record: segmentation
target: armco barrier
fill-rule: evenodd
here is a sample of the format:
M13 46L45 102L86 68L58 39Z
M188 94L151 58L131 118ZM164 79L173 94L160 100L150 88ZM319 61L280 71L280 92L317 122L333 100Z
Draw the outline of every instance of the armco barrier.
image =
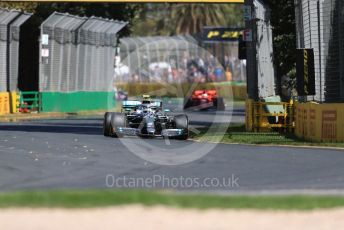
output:
M5 92L0 92L0 115L6 114L10 113L10 100L9 93Z
M169 84L164 85L156 83L117 83L116 86L118 88L124 90L128 92L129 96L139 96L145 94L149 94L153 96L164 96L177 97L181 92L185 97L189 92L190 88L193 87L193 83ZM216 89L221 97L229 98L230 97L240 100L246 100L246 84L239 84L227 82L223 83L201 83L197 84L194 90ZM175 91L181 88L182 92Z
M313 141L334 142L344 142L344 103L337 103L319 104L311 102L306 103L297 103L295 109L296 116L295 117L295 134L299 137L304 139Z

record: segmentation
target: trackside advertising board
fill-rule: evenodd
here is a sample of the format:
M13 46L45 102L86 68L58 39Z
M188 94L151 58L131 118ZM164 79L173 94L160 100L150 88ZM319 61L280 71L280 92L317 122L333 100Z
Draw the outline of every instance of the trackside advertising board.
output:
M297 91L299 96L315 95L315 81L314 60L314 53L313 49L297 49L296 52L296 63L297 85Z
M233 41L237 41L242 34L243 28L236 28L216 27L204 27L203 29L202 36L202 40L205 42L212 42Z

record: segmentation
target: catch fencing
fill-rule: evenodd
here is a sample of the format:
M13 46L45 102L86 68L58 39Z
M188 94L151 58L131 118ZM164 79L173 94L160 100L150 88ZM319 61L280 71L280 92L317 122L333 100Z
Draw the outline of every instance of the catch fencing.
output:
M39 92L76 92L78 91L109 92L113 90L115 48L117 43L117 33L128 23L124 22L94 17L87 18L61 13L55 12L45 20L41 25L40 48Z
M176 36L128 37L120 39L119 53L115 71L116 77L116 82L120 83L129 82L139 82L143 83L154 82L162 82L167 83L180 82L194 82L225 81L230 80L244 82L246 81L245 64L237 58L237 42L229 42L232 44L226 46L222 45L222 58L213 51L212 47L214 48L213 44L205 43L198 38L190 35L180 35ZM229 78L226 72L231 71L231 77Z
M320 102L344 102L344 12L344 0L295 0L296 18L297 40L298 48L312 48L314 51L315 74L316 96L308 96L308 100L314 100Z
M18 89L19 56L20 26L27 20L31 17L31 14L22 12L18 10L14 10L2 9L0 7L0 92L10 91L14 91Z

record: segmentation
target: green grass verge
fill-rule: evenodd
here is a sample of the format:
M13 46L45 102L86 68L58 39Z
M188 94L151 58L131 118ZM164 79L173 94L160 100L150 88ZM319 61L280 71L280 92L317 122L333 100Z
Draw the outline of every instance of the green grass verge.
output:
M148 206L157 205L162 205L183 208L191 208L206 209L211 208L234 209L270 209L293 210L306 210L322 208L327 208L344 207L344 197L340 196L248 196L226 196L204 195L193 195L177 194L169 192L157 192L137 190L89 190L85 191L40 191L0 193L0 208L13 207L50 207L81 208L100 207L131 204L140 204Z
M245 132L245 125L242 124L230 125L225 133L217 131L218 126L213 126L210 128L203 128L197 129L201 132L196 135L196 134L191 133L191 138L195 140L225 143L236 143L249 144L280 145L303 146L309 146L332 147L337 147L344 148L344 143L330 142L312 142L304 140L298 138L292 134L268 133L261 133Z

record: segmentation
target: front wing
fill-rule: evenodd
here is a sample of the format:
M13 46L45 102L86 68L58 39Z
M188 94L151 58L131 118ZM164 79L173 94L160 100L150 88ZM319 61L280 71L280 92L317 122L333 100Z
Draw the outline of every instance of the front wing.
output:
M212 101L210 102L205 101L201 100L195 100L191 99L189 103L190 103L186 109L206 109L214 107L214 103Z
M150 133L151 134L143 133L142 133L140 129L136 128L120 127L115 130L116 133L126 136L141 136L160 137L177 137L185 134L185 130L181 129L163 129L160 134Z

